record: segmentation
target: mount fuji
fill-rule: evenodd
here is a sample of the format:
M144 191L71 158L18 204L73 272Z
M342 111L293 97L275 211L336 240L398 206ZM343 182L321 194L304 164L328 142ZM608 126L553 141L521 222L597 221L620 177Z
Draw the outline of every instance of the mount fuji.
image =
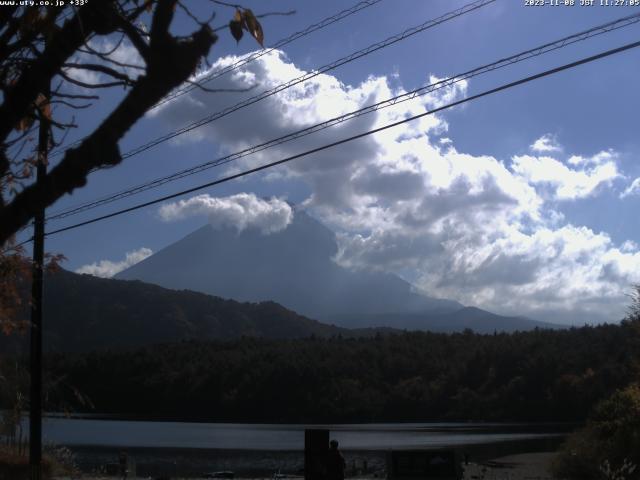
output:
M244 302L276 302L306 317L348 328L385 327L416 330L457 331L470 328L478 332L529 330L535 328L556 328L556 325L518 317L504 317L473 307L466 307L453 300L433 298L422 294L409 283L394 274L347 269L333 261L338 249L335 233L303 211L297 211L291 223L283 230L267 235L252 227L239 232L232 227L216 228L208 224L118 274L113 278L125 280L139 280L171 289L186 289Z

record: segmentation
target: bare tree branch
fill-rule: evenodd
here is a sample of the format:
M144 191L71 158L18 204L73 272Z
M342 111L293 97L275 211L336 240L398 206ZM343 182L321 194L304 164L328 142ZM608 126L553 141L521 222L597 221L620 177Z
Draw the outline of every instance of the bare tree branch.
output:
M206 92L246 92L256 87L241 89L223 89L207 88L190 79L217 39L209 24L214 15L201 22L185 5L176 0L100 0L69 9L10 8L0 11L0 190L0 247L31 222L36 212L86 184L88 175L93 171L118 165L122 160L118 143L144 114L174 89L187 82ZM87 108L100 97L94 93L78 93L67 89L75 86L93 90L121 86L125 88L122 99L94 130L65 151L59 162L38 182L32 182L33 161L30 150L33 146L31 124L40 119L49 124L51 146L57 144L53 133L62 130L62 140L76 125L74 119L67 121L52 118L60 105L74 110ZM171 33L177 7L199 26L192 35L183 37ZM135 65L114 57L125 41L134 47L145 64ZM93 72L108 76L110 81L87 81L77 78L73 71ZM92 39L117 34L116 45L100 50ZM147 17L146 11L150 12L150 31L137 25L138 19ZM47 98L43 94L54 79L58 85ZM261 34L251 34L261 44ZM212 2L217 5L231 6L223 2ZM28 157L18 157L24 149ZM244 14L253 16L249 10L243 9Z
M86 53L98 56L102 58L106 57L107 58L120 48L125 37L123 33L116 44L107 52L100 52L93 48L89 43L83 47L78 50L81 52Z
M24 71L14 86L9 89L0 108L0 142L4 141L20 119L23 114L35 100L38 94L44 90L50 79L60 72L63 64L87 39L87 28L82 28L82 24L104 34L113 33L115 26L111 27L111 20L115 15L112 2L91 2L80 8L75 18L64 23L63 28L53 33L43 54L36 59L32 66Z
M109 56L96 53L92 53L87 51L86 54L96 56L105 62L124 68L140 70L141 71L145 70L146 67L142 65L128 63L119 61Z
M94 169L118 164L122 160L117 143L146 111L173 89L177 87L194 72L201 58L205 57L217 38L206 25L186 40L177 40L169 32L176 0L159 0L153 16L146 74L140 77L121 102L94 132L84 139L78 147L67 151L60 163L49 172L41 183L28 186L14 197L11 203L0 209L0 244L6 242L17 229L28 223L38 209L54 202L63 195L85 185L88 173ZM84 18L87 22L94 21L90 16ZM65 62L60 61L58 70ZM0 121L0 134L3 125ZM60 72L53 71L52 76Z
M68 82L86 89L109 88L120 86L125 86L125 87L132 84L124 81L120 81L101 83L89 83L73 78L63 71L57 73L62 77Z
M291 16L296 14L298 12L295 10L289 10L291 11L281 12L272 12L256 15L256 18L264 18L272 16Z
M140 33L131 23L124 18L120 17L119 20L119 25L120 29L124 32L138 52L143 59L148 63L149 50L149 46Z
M94 104L90 103L82 104L76 104L62 100L54 100L49 103L52 104L58 104L66 106L73 109L85 109L90 107Z
M242 5L229 3L219 0L209 0L210 2L215 4L232 8L239 9L243 8Z
M117 79L121 80L121 82L127 85L134 85L135 81L125 74L104 65L97 64L85 63L69 62L64 64L64 68L80 69L85 70L103 73Z
M52 97L66 98L71 99L77 99L98 100L100 97L97 95L88 95L76 94L72 94L57 92L53 94L52 93Z

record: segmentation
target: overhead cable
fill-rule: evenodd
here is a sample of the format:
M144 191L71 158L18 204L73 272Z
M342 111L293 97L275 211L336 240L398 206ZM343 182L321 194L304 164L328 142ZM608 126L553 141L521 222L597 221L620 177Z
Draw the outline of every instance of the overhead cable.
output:
M296 131L218 158L141 184L104 197L49 215L48 220L60 219L86 211L160 186L173 181L184 178L288 142L304 137L369 113L393 106L402 103L483 74L548 53L589 38L640 22L640 12L564 37L560 39L498 60L459 74L452 76L362 108L335 117Z
M246 65L271 52L310 34L348 17L360 11L370 7L382 1L383 0L364 0L347 9L341 11L288 36L278 41L273 45L265 49L260 50L242 58L235 62L227 66L210 73L198 80L198 84L203 84ZM191 84L170 94L151 107L151 110L171 100L188 92L197 87L197 85ZM81 143L84 139L84 137L65 146L62 146L53 151L50 156L56 156L73 147Z
M386 130L453 107L457 106L521 85L607 57L635 48L640 47L640 41L631 43L557 67L502 85L462 99L392 123L315 148L235 174L231 175L194 187L104 215L48 232L44 235L49 236L78 228L169 200L187 194L224 183L286 163L316 153Z

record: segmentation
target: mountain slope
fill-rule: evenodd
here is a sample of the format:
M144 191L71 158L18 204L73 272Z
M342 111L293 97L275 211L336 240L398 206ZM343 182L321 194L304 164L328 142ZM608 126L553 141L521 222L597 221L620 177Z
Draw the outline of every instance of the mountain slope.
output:
M333 262L338 249L335 234L323 225L302 211L297 211L293 221L285 230L269 235L262 235L256 230L247 229L239 233L232 229L214 229L211 225L206 225L117 275L121 279L136 279L174 289L188 289L242 301L274 301L307 317L349 328L389 327L398 329L452 332L470 328L478 332L529 330L536 328L558 328L558 326L519 317L505 317L472 307L466 307L454 301L427 297L416 292L413 286L395 275L364 271L351 271Z
M99 278L87 275L80 275L63 270L47 277L45 285L45 347L50 350L76 351L103 348L124 347L173 342L194 339L227 339L249 336L269 338L303 338L313 335L325 337L349 333L345 330L305 318L273 302L255 303L241 303L187 290L171 290L138 281L127 281Z
M297 212L293 222L283 231L266 236L249 229L239 234L233 229L217 230L207 225L117 275L118 279L136 279L170 288L189 289L241 301L275 301L303 315L323 321L342 315L367 315L391 312L414 313L444 313L459 310L463 306L453 301L430 298L416 293L410 284L394 275L368 272L354 272L337 265L332 259L338 251L334 233L303 212Z

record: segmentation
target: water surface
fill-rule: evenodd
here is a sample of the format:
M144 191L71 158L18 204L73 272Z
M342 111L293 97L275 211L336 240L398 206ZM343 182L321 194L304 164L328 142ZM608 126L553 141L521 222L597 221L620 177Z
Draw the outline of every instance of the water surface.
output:
M558 428L554 425L499 424L452 423L372 424L311 425L289 424L245 424L166 422L56 418L45 418L43 426L44 441L62 445L79 446L210 449L257 450L304 450L304 429L309 428L326 428L330 430L331 436L339 441L342 449L355 450L421 449L524 440L557 436Z

